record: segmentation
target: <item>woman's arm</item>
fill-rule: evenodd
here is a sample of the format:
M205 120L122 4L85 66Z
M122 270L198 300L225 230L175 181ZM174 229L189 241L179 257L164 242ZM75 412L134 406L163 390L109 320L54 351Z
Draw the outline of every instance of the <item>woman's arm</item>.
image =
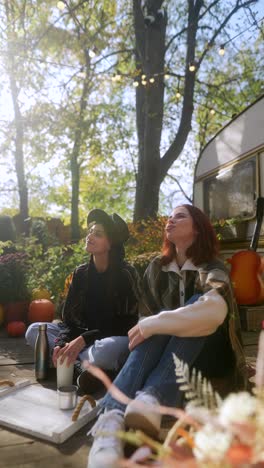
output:
M215 332L218 327L223 323L227 314L228 310L227 304L225 300L216 289L212 289L200 297L195 303L169 311L163 311L153 316L142 319L139 323L139 327L144 339L156 334L163 334L174 335L182 337L203 336L209 335Z
M197 273L198 282L200 291L205 293L196 302L173 310L162 310L156 315L147 318L140 321L140 331L145 338L155 334L167 334L179 336L203 336L212 334L223 322L228 312L228 308L226 298L231 294L230 283L228 273L223 269L215 267L207 269L200 268ZM154 275L150 276L153 282Z

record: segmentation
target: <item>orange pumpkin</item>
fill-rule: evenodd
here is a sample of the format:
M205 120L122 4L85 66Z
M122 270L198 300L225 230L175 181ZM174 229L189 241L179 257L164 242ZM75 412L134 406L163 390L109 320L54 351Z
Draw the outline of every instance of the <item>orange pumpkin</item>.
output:
M32 301L29 306L29 308L28 319L29 323L38 322L50 322L54 319L55 307L54 303L49 300L45 299L39 299Z
M26 326L24 322L20 321L15 321L13 322L9 322L7 325L7 332L10 337L20 337L25 335L26 330Z

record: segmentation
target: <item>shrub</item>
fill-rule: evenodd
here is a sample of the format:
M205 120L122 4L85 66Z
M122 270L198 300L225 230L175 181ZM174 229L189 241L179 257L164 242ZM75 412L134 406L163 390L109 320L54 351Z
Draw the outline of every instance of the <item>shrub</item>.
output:
M155 219L149 219L135 223L130 223L129 225L130 237L126 245L126 259L135 266L141 275L143 274L147 266L154 257L160 254L164 235L164 230L167 219L167 217L158 217Z
M84 242L82 241L74 245L62 246L52 246L44 250L43 244L37 244L34 238L30 238L25 241L23 248L27 252L29 259L27 273L27 283L30 290L31 291L36 288L44 288L51 292L51 299L56 305L58 310L64 297L63 293L66 279L73 271L75 267L87 261L87 255L84 249Z
M0 255L0 303L5 304L9 302L25 301L29 299L29 294L27 286L26 276L27 260L27 255L21 252L17 252L15 253Z

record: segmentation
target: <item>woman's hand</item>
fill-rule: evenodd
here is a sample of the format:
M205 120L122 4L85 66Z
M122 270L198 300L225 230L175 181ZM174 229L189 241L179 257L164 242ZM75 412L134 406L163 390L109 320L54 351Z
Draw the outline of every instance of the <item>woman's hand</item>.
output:
M70 342L65 344L66 345L62 348L61 348L57 346L54 348L53 355L53 363L56 368L57 366L57 359L61 359L62 364L66 358L67 360L67 364L68 366L76 361L77 357L80 352L85 346L85 342L84 337L80 336Z
M144 341L145 339L142 333L141 332L139 325L138 324L133 327L133 328L129 330L128 334L129 342L129 350L131 351L138 345Z

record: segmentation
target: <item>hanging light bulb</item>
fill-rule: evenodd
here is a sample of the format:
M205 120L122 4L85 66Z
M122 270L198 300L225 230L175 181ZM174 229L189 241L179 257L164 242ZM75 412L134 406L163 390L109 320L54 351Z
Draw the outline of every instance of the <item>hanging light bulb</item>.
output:
M57 2L57 8L62 11L63 10L65 9L66 5L64 1L60 0Z
M153 77L152 76L149 80L150 83L154 83L155 82L155 78Z
M144 74L142 74L141 79L141 80L145 80L146 79L146 75Z
M189 70L190 72L194 72L196 69L195 63L193 62L192 61L189 65Z
M143 86L147 85L147 81L146 80L142 80L141 82Z
M210 113L212 116L215 115L216 112L213 108L212 110L211 108Z
M167 73L165 74L164 75L164 79L167 79L171 76Z
M220 56L223 56L225 53L225 49L224 45L221 45L218 52Z
M133 84L133 85L135 88L139 86L139 82L138 81L134 81Z
M182 94L178 91L176 94L176 98L179 99L180 99L181 95Z
M95 53L91 48L88 53L88 54L90 58L94 58L96 54Z

